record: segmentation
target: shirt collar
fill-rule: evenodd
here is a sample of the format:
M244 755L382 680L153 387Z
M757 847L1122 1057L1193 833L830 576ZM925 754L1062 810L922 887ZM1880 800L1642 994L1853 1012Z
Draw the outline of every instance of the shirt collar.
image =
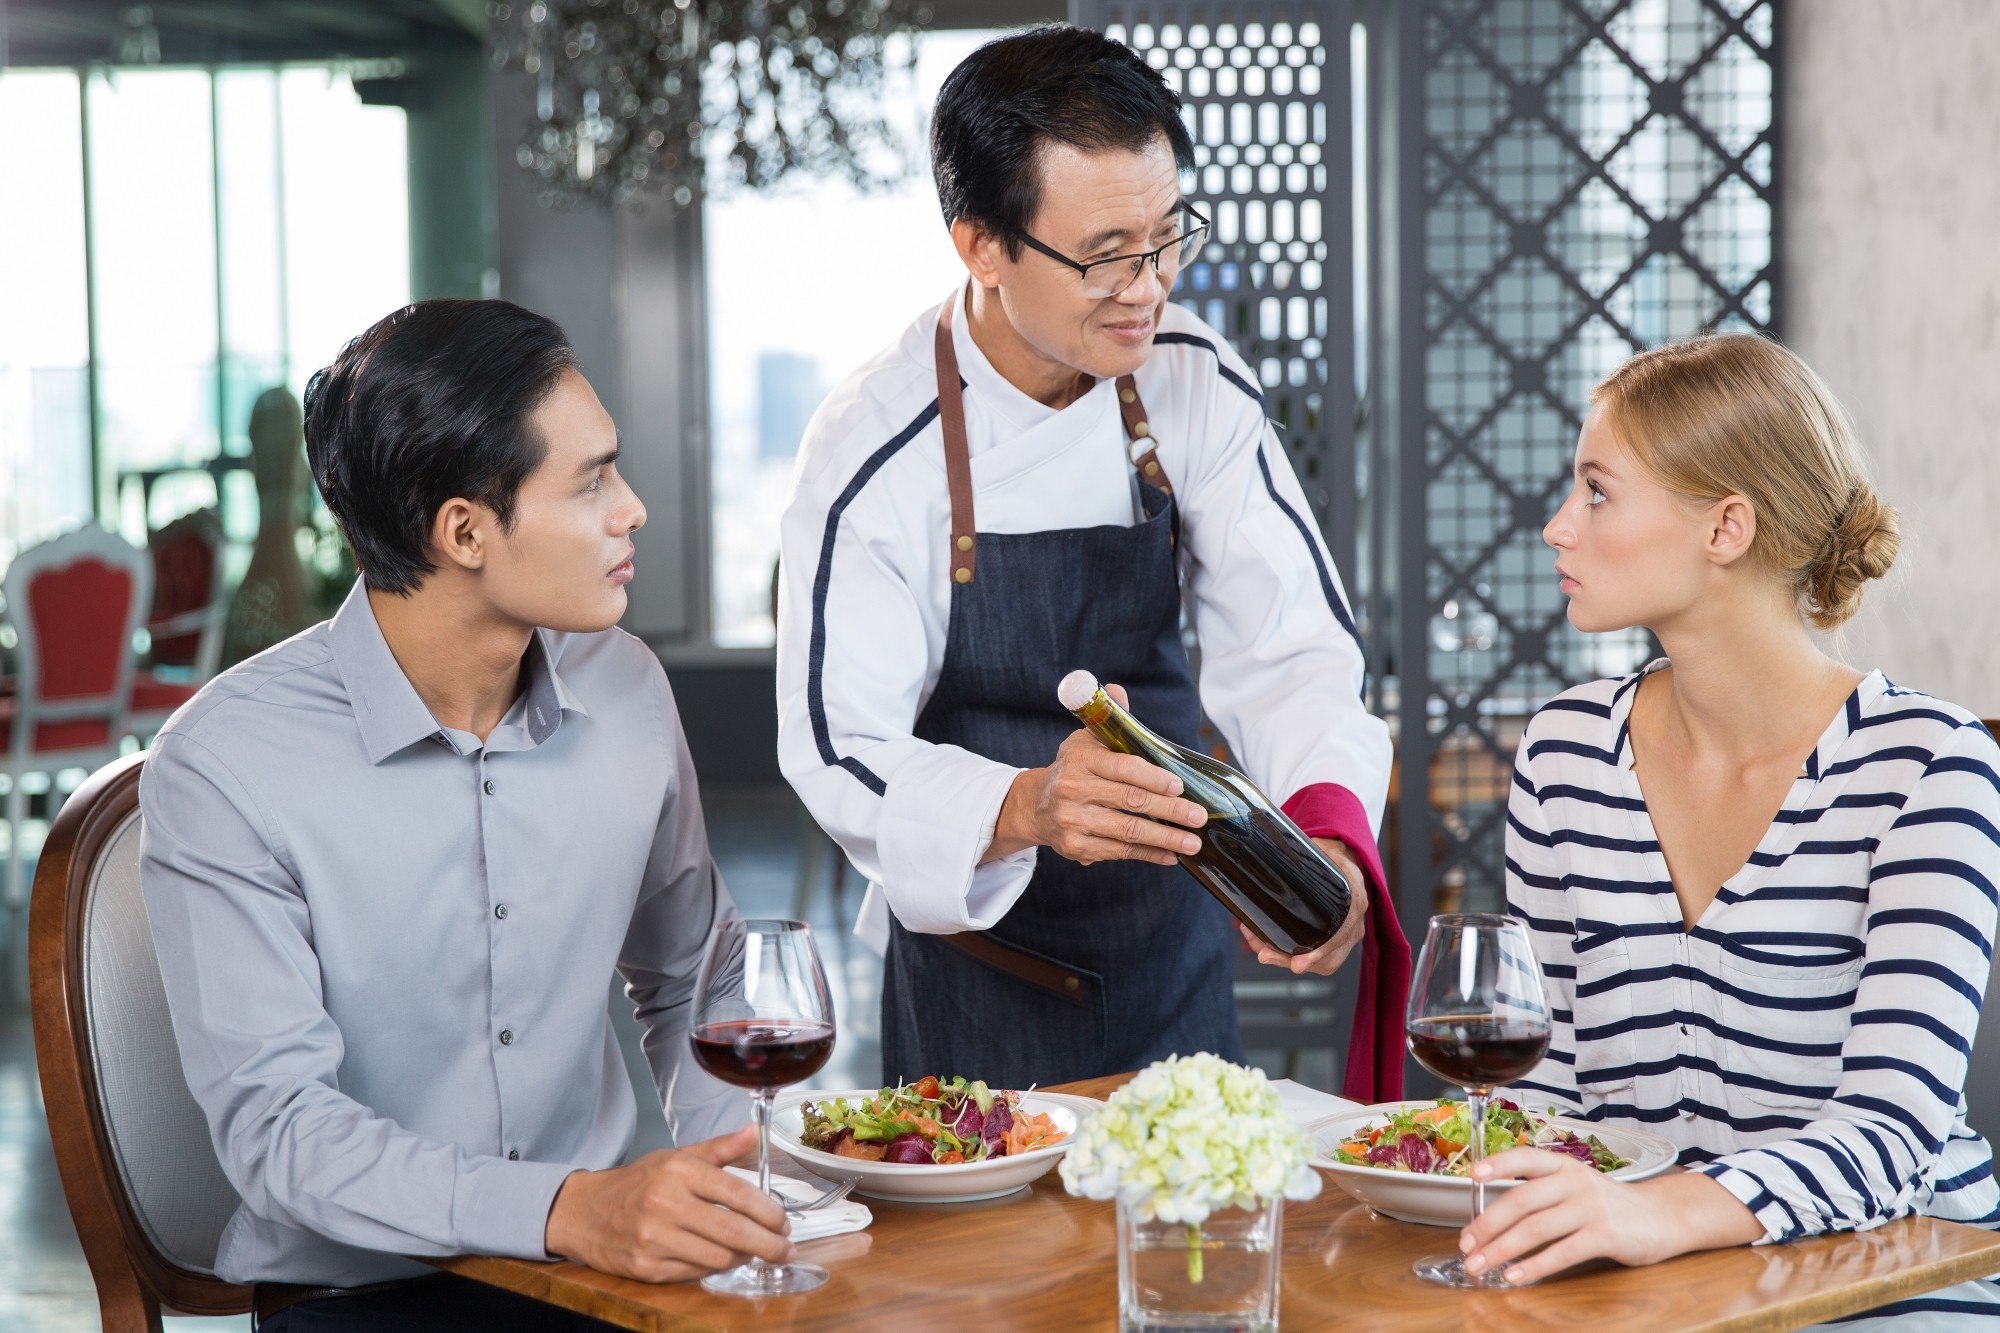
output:
M993 412L1015 432L1026 432L1041 427L1068 409L1055 409L1031 396L1016 386L993 367L972 336L968 284L962 285L953 299L955 307L951 333L962 376L968 388ZM1101 385L1095 385L1082 397L1086 398ZM1072 408L1084 401L1079 398Z
M364 580L358 577L329 628L329 642L371 764L376 764L416 742L440 736L444 731L409 681L388 646L368 600ZM531 741L538 746L554 733L565 711L588 717L588 712L562 679L556 667L569 636L537 628L527 654L528 686L517 711Z

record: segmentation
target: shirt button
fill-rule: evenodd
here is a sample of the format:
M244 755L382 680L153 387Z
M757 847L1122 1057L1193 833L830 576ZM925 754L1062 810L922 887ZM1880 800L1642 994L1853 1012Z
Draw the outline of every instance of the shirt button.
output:
M484 792L489 796L495 794L496 786L494 780L488 779L483 784Z
M520 1156L518 1149L508 1151L508 1160L513 1161L518 1161Z
M499 1034L499 1040L502 1045L511 1045L514 1040L514 1035L511 1029L503 1029Z
M496 905L494 909L494 914L497 919L506 919L508 915L509 910L506 904L502 903Z

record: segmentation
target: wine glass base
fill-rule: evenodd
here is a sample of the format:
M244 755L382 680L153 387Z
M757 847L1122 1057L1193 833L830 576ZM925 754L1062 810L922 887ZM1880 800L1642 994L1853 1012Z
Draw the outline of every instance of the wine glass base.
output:
M1506 1266L1473 1275L1465 1270L1462 1257L1456 1254L1430 1255L1413 1263L1412 1270L1419 1278L1436 1284L1463 1289L1509 1288L1518 1285L1509 1281Z
M794 1295L814 1290L828 1282L828 1270L813 1264L792 1263L784 1265L746 1264L709 1275L700 1282L702 1288L712 1293L746 1297Z

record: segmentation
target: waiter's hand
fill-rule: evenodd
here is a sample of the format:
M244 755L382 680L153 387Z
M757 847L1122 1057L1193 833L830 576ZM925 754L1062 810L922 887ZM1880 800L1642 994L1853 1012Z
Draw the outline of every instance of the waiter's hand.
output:
M1273 949L1239 924L1239 931L1262 963L1287 968L1295 974L1314 973L1328 976L1338 969L1364 937L1368 903L1367 880L1348 847L1337 839L1313 838L1314 842L1335 864L1350 885L1350 909L1343 923L1332 939L1315 951L1293 957Z
M1178 854L1191 854L1200 848L1199 839L1188 831L1206 823L1206 812L1200 805L1178 798L1183 786L1178 778L1141 758L1112 751L1087 730L1080 729L1063 742L1052 765L1018 773L1003 802L992 841L981 863L1036 846L1045 846L1080 864L1127 858L1174 866ZM1105 686L1121 707L1127 702L1124 690L1117 685Z

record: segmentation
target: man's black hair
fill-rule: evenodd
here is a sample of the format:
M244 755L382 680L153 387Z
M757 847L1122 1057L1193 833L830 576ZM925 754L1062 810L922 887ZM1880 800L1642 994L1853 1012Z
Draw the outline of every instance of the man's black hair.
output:
M546 450L527 420L553 389L561 372L575 367L574 352L560 327L550 319L501 300L435 299L412 304L389 315L347 344L333 363L313 375L304 394L304 432L313 478L355 555L357 566L370 589L405 595L436 567L430 548L432 524L442 504L456 496L486 505L509 530L520 485L541 463Z
M1040 204L1039 153L1046 143L1061 143L1084 152L1141 151L1164 134L1180 170L1193 169L1193 145L1180 113L1180 101L1161 75L1125 45L1088 29L1056 23L988 42L956 67L946 80L936 101L930 138L936 187L947 226L964 216L1006 241L1011 258L1020 258L1023 238Z

